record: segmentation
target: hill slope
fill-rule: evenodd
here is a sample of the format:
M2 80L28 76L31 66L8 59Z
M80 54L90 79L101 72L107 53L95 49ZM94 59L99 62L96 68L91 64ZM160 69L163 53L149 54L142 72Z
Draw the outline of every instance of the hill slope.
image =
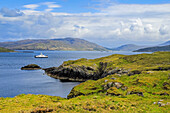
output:
M170 40L168 41L159 45L163 46L170 45Z
M170 45L165 45L167 46L158 46L145 48L133 51L136 52L149 52L162 51L170 51Z
M15 52L12 50L1 47L0 48L0 52Z
M131 51L142 48L145 46L140 46L132 44L126 44L128 45L123 45L119 47L111 49L109 50L118 51Z
M103 51L107 50L107 49L94 43L86 41L86 40L75 38L65 38L63 39L47 39L43 40L43 39L36 40L32 40L28 39L29 40L24 40L13 42L1 42L0 45L1 47L5 47L9 49L27 50L71 50L88 51Z

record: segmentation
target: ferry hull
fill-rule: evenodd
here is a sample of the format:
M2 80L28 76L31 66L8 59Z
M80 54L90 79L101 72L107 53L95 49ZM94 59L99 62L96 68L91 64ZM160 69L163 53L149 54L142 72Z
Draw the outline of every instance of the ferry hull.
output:
M33 56L36 58L48 58L48 56L41 57L37 56Z

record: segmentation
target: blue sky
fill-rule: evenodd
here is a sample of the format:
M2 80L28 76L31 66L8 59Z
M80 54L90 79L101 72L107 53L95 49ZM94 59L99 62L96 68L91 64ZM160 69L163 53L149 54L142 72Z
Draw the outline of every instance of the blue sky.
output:
M15 3L14 0L6 0L4 1L0 1L0 5L1 9L3 7L8 7L12 8L23 9L23 5L32 4L36 4L46 2L55 2L60 5L62 6L62 7L54 11L61 12L59 11L64 12L82 12L91 11L91 9L85 8L88 6L88 2L89 4L91 0L27 0L29 1L23 0L15 0ZM41 10L43 9L38 9Z
M101 2L103 3L108 0L106 0L1 0L0 3L0 8L6 7L9 8L15 9L15 8L19 9L23 9L23 5L32 4L36 4L44 2L55 2L63 7L60 8L53 11L60 12L76 13L85 12L93 12L98 11L91 8L89 7L91 7L101 3ZM124 4L159 4L170 3L170 0L109 0L110 1L115 3ZM39 10L43 10L41 9L43 8L39 9Z
M141 45L154 45L170 40L170 0L0 0L0 41L11 41L27 39L48 39L70 37L80 38L88 40L107 47L115 47L120 45L129 43Z

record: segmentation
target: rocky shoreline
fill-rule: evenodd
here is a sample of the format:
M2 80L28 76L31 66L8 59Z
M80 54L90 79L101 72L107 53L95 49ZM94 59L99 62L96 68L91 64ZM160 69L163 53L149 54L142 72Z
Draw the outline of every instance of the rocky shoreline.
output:
M113 68L107 68L108 64L107 62L103 63L105 62L100 62L98 68L96 69L92 67L82 65L82 66L75 65L65 66L62 64L61 66L57 67L53 67L44 69L46 74L51 77L58 79L60 79L60 81L66 82L70 81L75 82L83 82L89 80L97 80L101 78L103 78L109 75L116 74L118 74L120 77L123 73L124 76L124 74L129 75L139 74L141 72L130 72L130 70L125 70L120 68L116 68L112 69Z

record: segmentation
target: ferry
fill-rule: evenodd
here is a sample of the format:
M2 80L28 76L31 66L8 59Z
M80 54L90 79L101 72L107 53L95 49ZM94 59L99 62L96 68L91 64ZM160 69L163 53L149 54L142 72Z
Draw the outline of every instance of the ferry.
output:
M44 55L41 53L40 55L36 55L33 57L38 58L48 58L48 56Z

